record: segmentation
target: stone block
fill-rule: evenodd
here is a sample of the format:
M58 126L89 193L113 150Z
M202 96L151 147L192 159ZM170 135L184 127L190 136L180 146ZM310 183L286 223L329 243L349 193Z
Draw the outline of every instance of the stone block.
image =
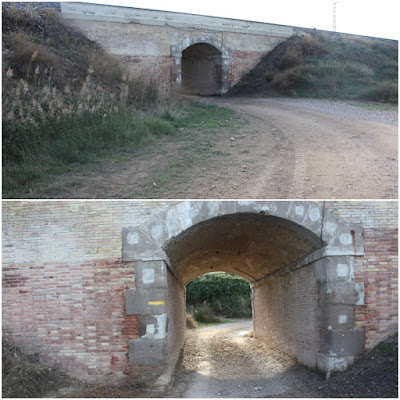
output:
M352 282L329 282L331 283L321 284L320 287L320 304L340 304L355 305L359 305L363 304L364 300L364 287L362 283Z
M330 304L325 307L321 307L321 312L320 325L322 330L328 330L337 329L342 330L349 329L353 328L354 324L354 306L350 305L344 305L340 304L338 305L334 304Z
M157 365L165 363L166 349L166 340L142 339L134 339L129 341L129 351L129 364L134 365Z
M132 289L126 290L125 296L126 306L126 315L157 315L166 313L166 304L167 294L166 289L162 288L142 288L140 289Z
M329 371L345 371L354 361L354 356L338 357L334 357L328 356L322 353L317 353L317 369L322 372L325 373Z
M341 330L326 330L321 333L321 351L325 354L332 357L339 357L359 355L364 353L364 329L355 328L357 329Z
M315 272L317 280L322 283L340 281L351 281L354 277L354 257L350 256L339 256L335 257L326 257L320 260L315 263Z
M163 260L166 254L156 244L152 239L139 229L135 228L124 228L122 232L122 258L124 262L140 261L153 260Z
M164 339L167 334L167 325L168 319L167 314L161 314L157 315L138 315L138 332L140 338L149 339Z
M359 224L352 224L350 225L344 221L338 219L333 215L327 215L324 221L323 230L323 239L328 245L326 249L326 255L358 255L360 256L364 254L363 227Z
M135 285L137 289L146 288L167 288L167 273L166 264L160 260L156 261L136 262L134 263L135 271Z

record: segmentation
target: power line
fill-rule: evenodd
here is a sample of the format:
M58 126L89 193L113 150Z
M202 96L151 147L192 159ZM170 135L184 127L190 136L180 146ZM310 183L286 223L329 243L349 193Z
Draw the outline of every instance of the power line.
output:
M336 6L338 2L334 0L333 3L333 32L336 32Z

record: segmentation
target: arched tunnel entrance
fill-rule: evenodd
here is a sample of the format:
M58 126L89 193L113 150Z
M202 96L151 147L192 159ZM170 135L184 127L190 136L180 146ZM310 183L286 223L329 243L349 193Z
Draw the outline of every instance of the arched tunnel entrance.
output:
M211 45L206 43L199 43L193 45L182 51L182 80L181 93L191 95L213 95L221 93L222 85L222 62L221 53L218 49Z
M171 70L171 77L175 90L184 94L193 95L221 95L226 93L230 89L231 59L230 51L225 45L223 39L209 35L200 35L187 37L175 44L171 46L171 56L173 60L173 64Z
M185 285L194 278L210 271L223 271L236 274L250 280L252 288L254 333L257 339L265 341L289 354L305 365L325 372L345 368L353 361L355 355L363 352L363 330L354 328L354 306L363 302L363 287L354 281L354 256L362 255L363 247L360 225L348 226L334 216L325 214L322 208L314 203L276 202L182 202L138 229L125 229L123 233L123 261L134 262L136 287L126 292L126 315L137 315L140 338L129 342L129 362L140 367L140 380L159 385L169 382L185 338Z

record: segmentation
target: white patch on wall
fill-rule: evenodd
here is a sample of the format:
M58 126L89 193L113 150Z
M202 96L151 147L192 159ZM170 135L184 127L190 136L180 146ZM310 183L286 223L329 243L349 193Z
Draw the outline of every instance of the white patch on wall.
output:
M304 207L302 206L296 206L295 209L295 214L301 216L304 214Z
M349 269L347 265L345 264L338 264L337 267L337 276L342 277L346 277L348 274L348 269Z
M129 232L127 236L127 240L129 244L133 245L134 244L138 244L139 242L139 234L137 232L131 233L133 232Z
M166 333L167 315L165 312L164 314L158 315L151 315L157 320L156 324L147 324L146 327L146 334L141 338L156 339L163 339L166 337Z
M348 320L348 319L347 315L339 315L338 318L338 323L341 324L346 324Z
M154 269L144 269L143 272L142 276L142 280L144 284L149 284L154 283L155 277L155 273Z
M251 206L255 204L255 202L253 201L238 201L238 205L241 206Z
M349 234L344 234L340 235L340 242L344 245L348 245L352 243L352 236Z
M151 234L153 238L157 240L160 239L163 233L163 230L161 225L159 224L155 225L151 228Z
M325 228L328 233L332 233L336 231L336 224L332 222L328 222L325 227Z
M359 297L357 303L356 301L356 305L364 305L365 303L365 292L364 283L362 282L358 282L354 284L357 291Z
M318 208L311 208L309 212L309 217L312 222L313 222L317 221L320 217L320 213Z

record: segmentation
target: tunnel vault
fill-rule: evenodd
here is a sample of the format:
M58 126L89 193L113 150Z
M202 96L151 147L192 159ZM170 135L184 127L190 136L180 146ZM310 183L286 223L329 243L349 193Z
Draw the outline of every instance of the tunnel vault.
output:
M210 35L201 35L188 37L171 46L171 50L170 54L173 59L173 65L171 70L173 85L175 89L183 94L194 95L221 95L226 93L230 87L230 51L222 42L222 40Z
M306 365L324 372L345 369L354 360L354 356L363 352L363 330L354 327L354 307L363 303L363 284L354 281L354 258L363 256L362 226L350 224L323 209L323 205L310 202L301 202L185 201L177 204L137 228L124 228L122 235L123 245L122 249L123 261L135 265L135 288L125 291L126 315L137 315L139 338L129 340L129 363L139 367L139 380L155 385L163 385L169 383L185 338L185 285L194 278L207 272L222 271L238 274L252 283L254 332L256 337L282 349Z

